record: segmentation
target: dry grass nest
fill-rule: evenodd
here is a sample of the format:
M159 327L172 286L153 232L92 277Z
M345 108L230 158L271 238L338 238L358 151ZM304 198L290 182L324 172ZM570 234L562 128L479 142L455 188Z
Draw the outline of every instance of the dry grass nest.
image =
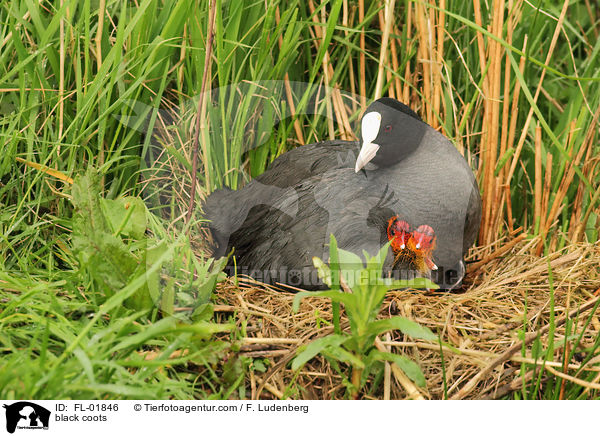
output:
M571 362L563 362L566 320L572 320L578 333L588 324L579 347L590 346L600 334L600 311L592 313L600 293L600 247L599 243L571 245L543 257L533 256L538 240L517 238L489 256L481 256L490 249L472 249L471 258L484 258L470 265L468 279L460 293L435 293L420 291L389 291L379 316L400 315L418 322L439 334L444 344L440 353L440 344L413 340L397 331L380 338L378 346L406 355L417 362L428 380L425 388L418 388L394 365L385 369L382 383L375 383L370 379L360 398L402 399L407 398L441 399L445 397L457 399L502 398L538 375L541 365L549 373L600 393L600 355L585 363L583 372L576 352ZM248 357L269 359L266 372L248 371L252 399L292 398L305 399L344 399L345 389L340 377L323 357L314 358L297 374L292 371L289 364L301 346L317 338L333 332L330 300L320 298L304 298L297 313L292 310L294 293L275 289L254 281L239 278L237 286L232 278L219 285L216 294L215 312L224 319L233 313L238 327L245 326L240 353ZM551 361L531 357L531 346L537 337L545 347L551 333L551 287L554 291L555 358ZM348 322L342 312L342 327L348 329ZM569 374L587 374L586 380ZM524 375L520 370L523 363L528 364Z

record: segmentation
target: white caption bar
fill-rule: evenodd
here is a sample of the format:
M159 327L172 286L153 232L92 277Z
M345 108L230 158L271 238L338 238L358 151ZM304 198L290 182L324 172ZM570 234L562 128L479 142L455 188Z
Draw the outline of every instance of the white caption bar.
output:
M95 401L0 400L4 408L0 421L0 434L43 436L55 435L82 436L130 434L135 436L204 434L237 435L265 435L272 434L312 436L316 434L355 435L435 434L454 435L505 435L509 433L538 434L547 428L553 434L576 434L573 430L584 430L586 425L594 426L592 418L598 406L598 402L532 402L501 401L493 402L472 401L468 402L332 401L152 401L145 400ZM578 415L587 419L575 419Z

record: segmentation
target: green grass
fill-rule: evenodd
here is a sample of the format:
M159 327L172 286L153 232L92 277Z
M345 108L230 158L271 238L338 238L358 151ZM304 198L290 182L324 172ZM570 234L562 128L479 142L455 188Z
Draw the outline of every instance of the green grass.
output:
M161 284L174 295L168 301L188 301L175 294L193 283L204 264L192 260L191 248L181 216L189 203L181 201L181 186L189 186L189 177L174 172L175 167L189 172L194 118L205 65L209 2L141 0L136 7L124 0L107 0L101 12L97 2L25 0L0 4L0 367L0 398L197 398L243 396L243 363L224 363L219 357L234 345L224 336L214 339L209 309L199 309L199 320L185 324L160 314L156 307L128 307L120 304L148 284L148 270L161 271ZM512 26L493 27L493 2L481 3L481 27L471 2L447 2L446 10L407 0L397 1L388 58L384 62L383 94L408 97L407 103L454 141L476 170L489 218L483 224L482 242L489 242L519 226L543 239L552 250L574 241L597 241L599 224L598 119L593 117L600 105L600 42L597 10L591 17L584 1L571 2L547 65L546 61L562 6L557 0L520 4ZM208 134L201 137L199 183L203 187L198 198L223 185L236 188L263 171L271 160L295 145L343 136L342 112L355 132L361 109L361 88L367 101L375 97L383 29L377 17L384 1L366 1L361 23L357 4L336 0L317 2L313 13L310 2L279 0L273 2L219 0L208 89L218 89L207 108ZM146 268L130 270L121 284L108 292L97 271L84 266L74 239L77 216L69 183L33 167L37 163L73 179L91 167L99 168L101 196L109 202L125 196L143 196L150 211L147 234L135 240L114 230L128 256ZM420 53L419 18L446 23L442 43ZM160 156L149 132L170 116L178 120L178 136ZM164 238L167 248L154 261L142 262L143 245ZM161 166L168 181L152 182L149 165ZM292 114L284 80L290 80L295 110ZM163 263L174 253L186 253L180 263ZM335 106L337 89L344 90L344 107ZM432 69L438 52L442 54L439 75ZM537 383L522 395L527 398L542 388ZM504 100L510 104L506 121L502 115ZM541 141L536 148L536 125L540 125ZM484 57L479 56L478 35L482 38ZM143 360L144 352L156 353L154 360ZM575 386L569 398L577 397L582 390ZM543 73L543 90L534 98ZM188 349L185 359L173 352ZM508 202L502 184L510 186ZM196 209L192 224L202 217ZM506 76L508 94L502 98ZM325 75L324 60L332 67ZM516 151L523 131L522 150Z

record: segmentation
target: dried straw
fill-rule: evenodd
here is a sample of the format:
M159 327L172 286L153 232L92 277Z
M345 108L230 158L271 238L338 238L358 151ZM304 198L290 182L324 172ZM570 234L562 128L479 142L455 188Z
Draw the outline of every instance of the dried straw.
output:
M462 293L431 293L416 291L389 291L379 316L401 315L427 326L442 337L444 356L447 396L453 398L498 398L520 388L531 374L522 377L519 373L520 364L529 364L532 369L536 361L531 355L528 345L539 335L544 345L548 339L550 289L548 279L548 263L552 268L556 317L554 339L557 344L565 334L564 326L567 319L577 322L574 328L581 329L598 298L594 293L600 289L600 247L599 243L572 245L541 258L534 254L539 239L524 240L518 237L518 242L510 244L509 251L478 264L468 277ZM297 314L292 311L293 294L246 279L240 279L237 287L231 279L217 287L215 311L228 318L232 313L239 327L244 322L248 336L241 341L241 354L250 357L268 358L272 365L266 374L249 374L246 381L250 388L251 380L260 381L252 391L253 398L278 398L292 385L295 398L314 399L344 399L345 389L339 376L321 356L313 359L296 376L288 365L295 356L299 347L317 338L333 332L330 302L324 299L305 298ZM375 345L382 350L389 349L414 359L424 371L427 381L426 389L418 388L392 364L390 381L374 387L371 379L365 391L372 390L365 398L418 398L441 399L445 396L439 344L411 340L395 331ZM600 363L591 361L584 369L578 362L562 362L564 350L558 346L553 359L536 364L544 367L553 375L595 390L598 380L590 382L583 378L592 371L600 373ZM600 332L600 320L596 312L581 343L588 346ZM518 331L523 329L525 319L525 354L521 355L523 340L519 339ZM343 314L342 329L349 330L349 324ZM484 247L473 251L472 257L488 250Z

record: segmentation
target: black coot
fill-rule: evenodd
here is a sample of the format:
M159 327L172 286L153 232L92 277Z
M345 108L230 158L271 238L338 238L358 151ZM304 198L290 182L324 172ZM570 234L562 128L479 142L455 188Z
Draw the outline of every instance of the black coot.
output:
M235 263L238 273L251 275L268 283L280 282L308 289L323 288L311 261L315 255L327 260L329 234L334 233L340 247L362 256L363 249L374 255L388 239L388 225L392 217L397 217L414 229L427 225L435 232L436 242L432 257L438 270L431 271L431 278L443 288L450 289L460 285L465 272L463 256L477 236L481 211L479 191L471 170L462 156L446 138L425 123L405 105L393 99L383 98L371 104L362 118L362 142L330 141L299 147L278 157L263 174L238 191L224 189L216 191L207 198L204 209L215 244L215 255L220 256L235 247ZM385 268L405 268L394 261L394 253L390 250Z

